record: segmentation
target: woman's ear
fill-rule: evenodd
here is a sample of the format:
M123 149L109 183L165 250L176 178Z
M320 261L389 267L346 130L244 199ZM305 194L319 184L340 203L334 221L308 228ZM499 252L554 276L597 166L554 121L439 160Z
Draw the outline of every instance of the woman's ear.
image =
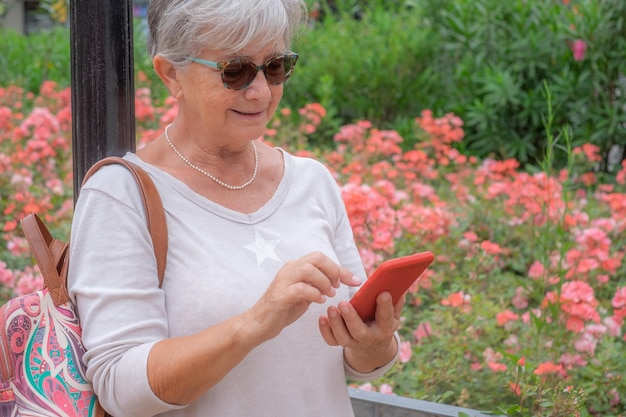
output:
M153 66L155 71L173 97L178 99L182 91L180 83L178 79L178 71L175 66L162 56L156 55L153 59Z

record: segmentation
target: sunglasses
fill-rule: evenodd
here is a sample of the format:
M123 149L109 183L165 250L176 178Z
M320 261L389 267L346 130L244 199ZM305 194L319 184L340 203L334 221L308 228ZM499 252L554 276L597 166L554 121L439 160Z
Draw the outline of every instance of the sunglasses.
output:
M256 77L258 71L263 71L268 82L275 86L283 83L288 80L292 73L299 55L293 52L289 52L284 55L275 57L270 59L262 65L258 66L253 62L246 60L239 60L216 62L206 60L198 58L190 57L191 61L217 69L221 71L221 76L224 86L229 89L240 90L247 88L253 81Z

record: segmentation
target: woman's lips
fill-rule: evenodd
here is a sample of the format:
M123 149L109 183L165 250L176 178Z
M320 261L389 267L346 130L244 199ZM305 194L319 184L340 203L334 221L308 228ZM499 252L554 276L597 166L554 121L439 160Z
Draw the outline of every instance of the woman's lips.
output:
M264 112L258 111L260 112L246 112L234 110L237 113L244 116L257 116L263 113Z

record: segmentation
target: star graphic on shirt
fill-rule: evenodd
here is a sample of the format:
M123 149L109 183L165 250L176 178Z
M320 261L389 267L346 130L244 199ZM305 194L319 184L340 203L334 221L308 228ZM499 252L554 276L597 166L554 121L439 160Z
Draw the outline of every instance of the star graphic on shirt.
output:
M273 240L267 240L260 234L258 230L255 230L255 242L251 244L245 245L244 248L256 254L257 262L257 266L259 266L268 258L273 260L280 261L280 260L273 249L279 244L280 240L277 239Z

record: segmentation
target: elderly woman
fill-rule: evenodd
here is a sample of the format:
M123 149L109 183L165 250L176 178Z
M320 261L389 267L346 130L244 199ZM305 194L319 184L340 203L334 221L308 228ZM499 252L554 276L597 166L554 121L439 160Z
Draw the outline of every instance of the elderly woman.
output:
M276 109L299 56L288 49L305 9L300 0L152 0L148 6L149 44L155 70L178 104L178 115L157 140L127 159L141 166L155 182L165 206L169 246L164 283L159 289L154 254L139 194L132 176L121 166L103 167L81 190L72 227L69 287L80 313L89 376L104 408L114 416L281 416L353 416L346 384L346 376L363 381L382 375L393 364L398 353L397 326L403 301L394 306L388 293L378 295L375 321L364 323L348 301L365 275L338 187L325 167L312 159L299 158L258 141Z

